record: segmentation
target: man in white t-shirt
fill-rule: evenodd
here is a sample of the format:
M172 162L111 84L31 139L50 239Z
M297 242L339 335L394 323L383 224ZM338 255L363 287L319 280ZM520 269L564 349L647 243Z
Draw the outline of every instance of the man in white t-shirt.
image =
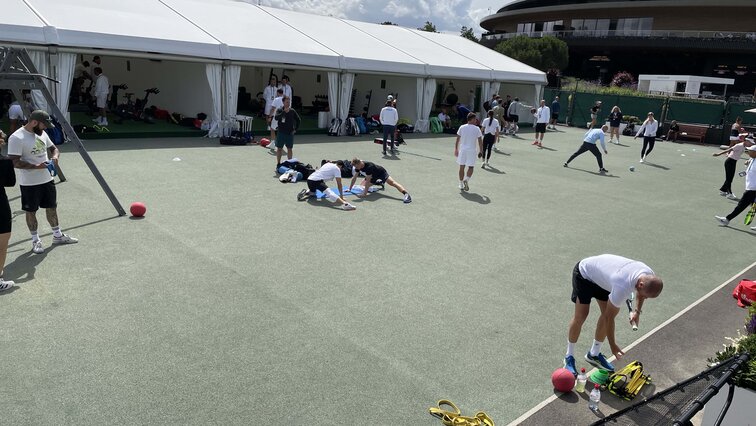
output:
M441 123L444 129L445 128L450 128L451 126L451 117L448 115L446 107L443 107L441 111L438 115L437 117Z
M8 113L9 123L10 124L9 128L10 134L13 134L22 124L26 120L22 107L18 101L14 101L10 106Z
M380 111L379 120L382 124L383 136L383 148L382 152L384 156L387 154L387 141L390 136L391 143L391 153L395 154L396 151L395 146L395 137L396 125L399 119L398 112L394 106L393 96L392 99L387 101L384 108Z
M278 111L282 109L284 105L283 103L284 91L282 88L278 88L276 92L276 96L271 104L270 114L271 118L270 125L270 135L271 145L270 151L275 153L276 132L278 128L278 122L275 117Z
M643 304L646 299L658 297L663 288L663 282L652 269L642 262L611 254L603 254L583 259L574 266L572 283L573 289L571 299L575 306L574 316L569 324L567 352L564 363L565 367L577 376L574 354L574 346L578 340L582 326L589 314L591 299L595 298L601 311L597 324L592 347L585 356L586 361L599 368L614 371L614 367L600 351L604 339L608 339L612 353L619 359L624 353L615 341L615 319L626 301L635 291L637 304L636 309L630 313L630 324L638 324Z
M97 119L94 120L98 125L107 126L108 124L106 112L107 100L110 90L110 86L108 78L103 73L102 68L98 67L94 67L95 85L94 95L96 99L96 105L99 111L99 115Z
M461 125L457 132L457 137L455 143L455 149L454 153L457 158L457 163L459 166L459 190L469 191L469 181L473 173L475 164L478 157L482 156L483 146L483 136L480 128L474 124L477 117L474 113L470 112L467 116L467 124ZM465 167L467 167L467 172L465 175Z
M345 163L341 160L333 162L327 160L323 160L320 167L307 178L307 182L308 188L301 191L297 197L298 201L303 201L315 195L318 190L325 194L326 198L332 203L339 202L343 210L351 211L357 208L346 201L343 196L342 173L342 169ZM331 189L324 182L336 179L338 187L338 195Z
M57 213L57 195L51 172L52 164L57 168L59 152L44 130L53 126L51 118L45 111L37 110L30 114L28 123L10 136L8 143L8 155L17 171L21 195L22 210L26 211L26 222L32 236L32 251L37 254L44 253L44 248L38 234L38 225L36 213L40 207L46 209L46 216L53 232L53 245L78 243L77 239L62 233L59 225Z
M535 131L535 140L533 144L539 147L542 147L542 141L545 135L546 127L549 122L550 122L551 118L550 108L546 104L545 100L541 100L540 105L535 114L533 115L536 120Z

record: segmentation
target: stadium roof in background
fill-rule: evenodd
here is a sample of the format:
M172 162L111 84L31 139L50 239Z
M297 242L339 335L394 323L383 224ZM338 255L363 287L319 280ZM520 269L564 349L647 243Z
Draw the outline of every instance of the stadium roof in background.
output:
M0 43L38 47L52 46L71 52L100 49L106 54L125 56L144 54L166 55L195 60L229 61L253 64L285 65L289 67L308 67L378 74L388 73L412 76L542 84L546 82L545 73L459 36L423 32L407 28L368 23L265 7L234 0L134 0L104 3L100 0L4 0L6 4L0 17Z

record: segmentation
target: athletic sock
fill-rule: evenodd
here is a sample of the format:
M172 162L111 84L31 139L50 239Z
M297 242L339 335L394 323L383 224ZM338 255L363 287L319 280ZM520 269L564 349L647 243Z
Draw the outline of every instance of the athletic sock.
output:
M60 229L60 227L52 227L53 235L56 238L61 238L63 234L62 233Z
M568 341L567 348L566 356L574 356L574 349L575 343L571 342Z
M593 344L590 350L591 357L592 356L597 356L600 352L601 347L603 342L598 341L594 339Z
M33 231L32 233L31 231L32 241L32 242L36 242L40 240L39 236L37 231Z
M465 176L463 180L463 182L469 181L470 179L470 177L469 176Z

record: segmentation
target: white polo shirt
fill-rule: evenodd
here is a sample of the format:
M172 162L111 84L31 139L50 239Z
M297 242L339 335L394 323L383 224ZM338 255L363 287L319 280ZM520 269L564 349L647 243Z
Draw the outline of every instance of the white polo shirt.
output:
M751 191L756 190L756 166L753 165L756 163L756 160L751 159L746 172L746 188L745 186L746 191Z
M609 292L609 301L616 307L621 307L630 296L634 290L639 277L644 274L655 275L652 269L641 262L630 259L620 256L608 254L603 254L597 256L589 257L584 259L579 262L579 270L581 275L585 278L600 286L603 289Z
M460 136L459 151L472 150L478 150L478 139L482 137L482 133L479 127L475 125L471 124L463 124L458 130L457 135Z

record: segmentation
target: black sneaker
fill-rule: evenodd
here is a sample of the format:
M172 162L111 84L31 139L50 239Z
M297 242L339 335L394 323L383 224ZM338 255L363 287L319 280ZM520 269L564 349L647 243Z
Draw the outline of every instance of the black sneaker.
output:
M299 201L303 201L308 198L309 198L310 194L308 189L302 189L297 196L297 200Z
M604 168L600 168L599 172L602 173L609 173L607 172L609 171Z
M405 204L413 202L412 201L412 199L409 193L406 193L403 201Z
M387 151L383 150L385 151L382 151L382 153L385 157L387 155Z
M563 167L567 168L568 167L568 163L564 163L563 166Z

